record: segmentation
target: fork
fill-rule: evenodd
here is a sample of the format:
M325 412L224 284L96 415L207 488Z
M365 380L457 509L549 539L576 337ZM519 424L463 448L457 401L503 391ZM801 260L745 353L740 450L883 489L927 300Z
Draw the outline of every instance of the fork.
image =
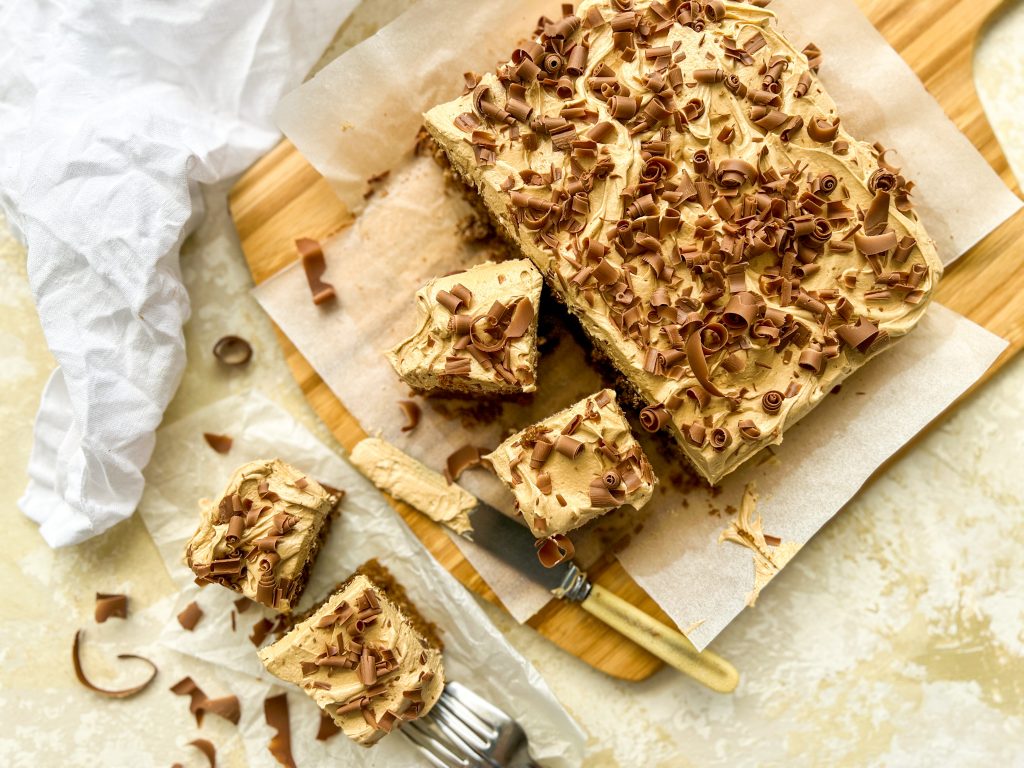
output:
M447 682L438 701L427 715L404 724L400 732L421 751L431 765L440 768L540 768L529 758L527 737L520 725L507 714L466 687L456 682Z

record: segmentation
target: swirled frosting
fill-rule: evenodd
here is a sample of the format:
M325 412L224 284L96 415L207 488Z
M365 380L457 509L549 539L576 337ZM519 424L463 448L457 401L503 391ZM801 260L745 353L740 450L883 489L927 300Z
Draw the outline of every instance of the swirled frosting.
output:
M358 573L311 615L279 640L258 652L266 669L279 678L299 686L328 714L348 737L365 746L370 746L403 722L417 718L428 712L440 696L445 680L441 652L417 631L408 618L370 578Z
M644 426L670 430L696 468L713 483L774 442L848 375L913 328L925 309L943 269L932 244L909 204L910 185L888 161L886 149L850 137L816 73L822 55L814 48L798 51L774 28L772 12L745 3L584 0L576 14L541 22L536 39L519 44L509 62L483 77L470 93L427 112L426 127L463 179L478 191L502 231L541 269L547 281L581 323L595 345L627 379L644 408Z
M186 562L200 579L222 584L254 600L286 613L291 611L305 586L304 570L317 555L323 526L341 497L279 459L249 461L235 471L217 502L201 500L201 523L186 548Z
M537 319L542 283L541 275L529 260L519 259L499 263L485 262L465 271L431 280L416 295L417 326L414 333L388 353L388 359L402 380L421 393L442 390L476 394L507 394L536 391L537 344L536 339Z
M624 504L640 509L650 500L656 479L647 459L632 433L629 424L617 403L614 390L606 389L510 437L485 457L515 497L516 507L535 536L541 538L568 532Z

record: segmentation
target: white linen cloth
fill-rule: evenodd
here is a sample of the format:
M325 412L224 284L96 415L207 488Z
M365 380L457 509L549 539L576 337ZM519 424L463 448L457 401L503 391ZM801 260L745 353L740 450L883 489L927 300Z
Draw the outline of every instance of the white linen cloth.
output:
M178 385L186 361L182 328L190 310L179 269L179 247L200 216L198 186L240 173L280 137L269 116L283 93L301 81L359 0L192 0L185 4L156 0L13 0L0 11L0 200L13 233L28 246L28 276L47 342L58 364L42 395L28 471L30 482L19 504L51 546L73 545L132 515L143 490L143 471L153 450L155 430Z

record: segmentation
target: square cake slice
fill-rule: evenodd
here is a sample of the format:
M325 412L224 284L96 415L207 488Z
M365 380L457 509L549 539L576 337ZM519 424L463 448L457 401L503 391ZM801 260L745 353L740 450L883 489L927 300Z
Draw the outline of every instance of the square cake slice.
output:
M486 262L459 273L430 280L416 295L417 330L388 354L388 358L402 380L419 394L448 393L480 396L528 393L536 390L537 346L537 316L543 280L530 260L520 259L498 263Z
M290 613L302 594L341 497L341 492L330 491L295 468L278 459L250 461L235 471L218 501L202 500L200 525L186 547L186 563L196 573L197 581L221 584L255 601L284 613Z
M801 52L775 29L773 13L752 3L585 0L575 12L553 21L542 18L536 38L516 45L509 59L463 96L428 111L425 126L472 193L482 199L499 231L540 269L555 295L579 320L597 352L624 377L623 397L644 410L644 427L667 430L698 471L712 484L774 442L850 374L913 328L923 315L943 270L932 243L910 204L911 187L884 148L851 137L817 75L822 54L811 46Z
M387 570L376 561L368 562L321 605L283 637L258 653L267 670L281 679L299 686L327 713L350 739L368 747L405 721L415 719L429 712L441 694L445 680L440 643L431 624L423 619Z
M485 457L515 497L515 506L536 538L543 538L568 532L613 509L627 504L639 510L651 499L656 480L649 462L636 440L612 390L606 389L510 437Z

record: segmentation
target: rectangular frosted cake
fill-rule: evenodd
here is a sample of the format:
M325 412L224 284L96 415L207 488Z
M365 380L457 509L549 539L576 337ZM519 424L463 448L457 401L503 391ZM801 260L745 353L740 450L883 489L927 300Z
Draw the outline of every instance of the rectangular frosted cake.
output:
M440 697L444 684L441 644L432 625L424 620L386 568L371 559L316 610L276 642L261 650L258 655L268 671L281 679L299 686L327 713L350 739L369 747L393 729L428 712Z
M941 263L908 201L912 185L887 161L885 149L856 140L845 131L835 106L815 74L821 55L812 48L799 52L774 29L772 12L745 3L594 0L556 21L542 19L535 40L519 43L508 62L482 77L470 93L427 112L426 127L459 176L480 196L500 231L538 266L554 293L579 320L598 353L617 369L648 430L668 430L700 473L712 484L781 436L842 380L917 324L941 275Z
M289 613L301 596L340 499L338 492L329 491L297 469L277 459L251 461L236 470L220 498L215 502L203 499L200 524L186 548L186 561L197 577L197 582L217 583L283 613Z

